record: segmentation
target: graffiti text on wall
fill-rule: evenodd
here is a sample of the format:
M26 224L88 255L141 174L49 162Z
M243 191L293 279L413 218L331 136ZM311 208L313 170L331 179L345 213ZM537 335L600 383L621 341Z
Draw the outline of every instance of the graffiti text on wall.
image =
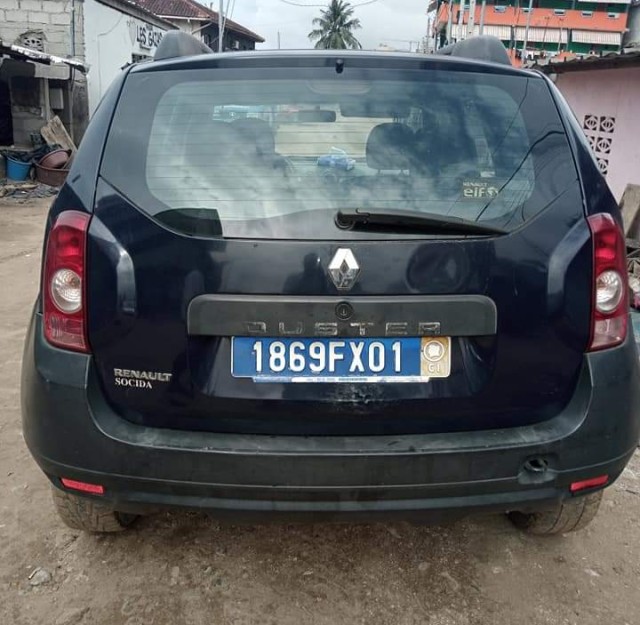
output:
M136 40L141 48L149 50L157 47L162 39L164 31L155 28L151 25L147 24L136 24Z

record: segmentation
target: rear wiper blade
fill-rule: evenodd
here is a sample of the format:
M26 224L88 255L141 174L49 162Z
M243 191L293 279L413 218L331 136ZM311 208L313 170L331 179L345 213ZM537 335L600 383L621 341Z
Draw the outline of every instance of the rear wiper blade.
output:
M439 232L450 234L507 234L506 230L474 221L452 216L446 216L416 211L386 210L373 210L355 209L357 210L338 211L335 217L336 225L342 229L350 229L362 231L395 231L432 233Z

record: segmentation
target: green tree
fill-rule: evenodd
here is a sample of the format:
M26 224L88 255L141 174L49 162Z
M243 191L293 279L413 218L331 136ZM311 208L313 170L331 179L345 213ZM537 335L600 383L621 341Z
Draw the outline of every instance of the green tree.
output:
M313 24L316 28L310 32L308 36L311 41L315 41L315 49L360 49L363 48L352 32L361 28L360 20L353 17L354 9L349 3L342 0L332 0L327 8L321 11L321 17L313 19Z

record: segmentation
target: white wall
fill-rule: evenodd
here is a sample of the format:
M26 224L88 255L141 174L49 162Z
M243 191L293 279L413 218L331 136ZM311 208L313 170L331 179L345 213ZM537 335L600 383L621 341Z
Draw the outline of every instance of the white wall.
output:
M607 181L617 200L621 199L627 184L640 184L640 141L638 141L638 104L640 100L640 67L621 67L617 69L574 71L558 74L556 85L564 95L590 140L597 159L606 173Z
M93 0L84 0L84 15L86 62L91 66L87 75L89 107L90 114L92 114L106 90L124 65L131 62L133 54L152 56L165 30Z
M202 39L202 26L208 23L196 20L172 18L170 19L171 23L175 25L178 29L189 34L193 34L198 38Z

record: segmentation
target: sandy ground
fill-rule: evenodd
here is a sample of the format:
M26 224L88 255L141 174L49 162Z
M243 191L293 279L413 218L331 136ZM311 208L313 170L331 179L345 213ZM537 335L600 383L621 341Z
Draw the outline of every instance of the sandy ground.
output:
M339 526L223 526L198 513L171 513L143 519L130 533L98 538L67 529L55 518L47 483L28 454L21 435L19 401L19 370L24 330L37 287L42 232L48 200L21 204L3 201L0 212L0 625L160 625L197 624L332 625L351 624L435 625L640 624L640 459L637 455L621 479L607 493L599 517L586 531L543 541L517 533L502 516L474 519L443 527L417 527L403 524ZM39 567L45 569L30 580L46 582L33 587L28 577Z

